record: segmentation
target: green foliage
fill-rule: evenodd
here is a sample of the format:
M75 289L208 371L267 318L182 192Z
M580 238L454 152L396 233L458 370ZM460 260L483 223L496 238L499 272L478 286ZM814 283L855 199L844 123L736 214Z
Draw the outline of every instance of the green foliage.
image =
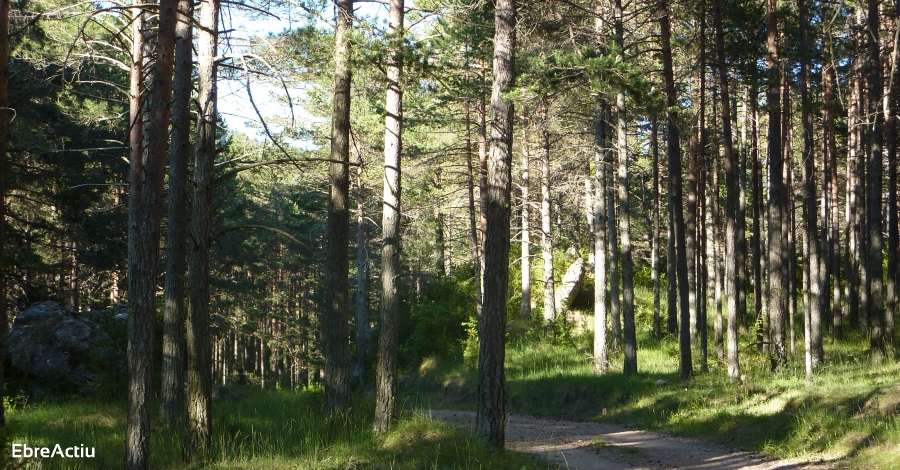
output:
M463 344L467 337L466 323L475 317L474 288L464 270L458 270L458 277L447 277L443 276L433 279L425 285L421 298L417 303L413 301L414 294L407 293L404 297L411 300L402 303L399 322L399 356L401 367L409 369L415 367L426 357L444 358L458 361L463 351Z

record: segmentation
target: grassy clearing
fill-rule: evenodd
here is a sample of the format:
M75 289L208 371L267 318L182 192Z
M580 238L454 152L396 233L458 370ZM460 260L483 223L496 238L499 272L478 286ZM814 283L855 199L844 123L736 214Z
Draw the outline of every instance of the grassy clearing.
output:
M322 391L293 392L240 389L245 395L214 403L213 460L207 469L439 469L448 468L471 469L537 469L556 468L544 461L512 452L496 453L490 451L467 432L419 414L404 414L394 430L384 436L373 436L372 429L374 402L362 396L354 396L357 408L344 415L331 420L324 419ZM8 418L13 434L12 442L27 443L32 447L60 445L64 447L82 445L96 448L95 459L32 459L21 462L25 468L60 469L121 468L124 453L125 403L79 399L70 402L28 405L10 412ZM182 434L154 425L151 435L151 469L181 469Z
M677 378L677 338L670 336L654 341L641 318L650 309L637 305L639 336L638 361L640 374L628 377L622 376L622 355L613 354L610 374L596 375L591 368L591 333L567 341L536 342L512 338L507 349L508 412L614 423L717 441L736 448L760 452L772 457L834 462L839 468L875 470L900 468L900 366L893 351L880 365L869 362L868 339L852 334L839 345L826 340L826 363L810 384L806 383L803 361L802 325L797 321L797 343L788 368L775 374L770 371L768 358L756 350L753 333L741 335L741 363L744 380L738 383L728 383L725 363L716 358L711 330L709 336L709 372L699 374L698 355L694 350L695 378L685 382ZM410 380L405 392L414 406L473 408L477 376L462 366L446 366ZM648 296L638 290L638 302L646 301Z

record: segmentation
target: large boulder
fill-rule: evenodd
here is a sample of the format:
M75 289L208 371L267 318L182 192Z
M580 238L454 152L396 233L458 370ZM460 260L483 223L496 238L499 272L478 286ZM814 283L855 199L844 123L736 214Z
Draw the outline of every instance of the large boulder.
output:
M105 371L124 367L124 360L115 360L116 355L124 357L124 351L114 351L114 343L101 325L116 323L113 317L121 311L115 309L77 313L52 302L43 302L34 305L17 315L10 332L4 336L8 356L15 375L26 381L31 392L41 394L48 391L61 393L72 392L87 394L94 393L99 368L103 367ZM112 357L113 364L98 364Z
M569 266L563 279L557 291L556 300L556 307L557 311L562 311L569 308L572 302L577 296L583 287L585 271L583 258L579 258Z

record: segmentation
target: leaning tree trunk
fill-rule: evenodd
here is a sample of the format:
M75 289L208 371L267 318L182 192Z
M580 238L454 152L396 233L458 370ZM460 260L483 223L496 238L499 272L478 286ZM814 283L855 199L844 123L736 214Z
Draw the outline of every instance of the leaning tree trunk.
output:
M722 109L724 165L725 173L726 201L725 272L725 289L727 320L727 342L728 374L729 380L734 381L740 379L740 371L738 351L738 291L739 287L738 276L738 243L737 222L740 187L737 158L734 153L731 120L731 109L724 44L724 36L720 0L714 0L714 17Z
M868 88L869 94L868 113L871 124L868 145L866 185L866 227L868 235L866 250L866 278L865 289L867 293L869 318L871 325L871 351L874 357L880 359L885 350L884 337L885 310L883 286L882 220L882 152L884 125L882 109L883 75L880 52L879 33L880 18L878 0L868 0L867 36L868 42Z
M350 407L350 376L348 276L349 272L349 167L350 96L351 74L349 67L350 38L353 10L353 0L337 0L337 21L334 56L335 66L331 142L331 162L329 166L330 191L328 217L328 238L326 272L326 290L325 311L322 324L324 332L324 345L326 413L331 416Z
M175 30L176 37L175 50L175 71L173 88L171 144L169 150L169 180L166 272L164 294L163 362L161 375L160 416L165 425L171 427L183 419L185 396L184 392L186 347L185 300L185 278L187 266L187 210L189 203L187 191L188 163L190 156L191 131L190 101L192 89L192 73L193 3L188 0L178 0L178 18Z
M500 449L504 448L505 432L505 377L504 364L505 356L506 306L508 282L508 258L510 246L510 194L513 116L513 103L507 95L514 83L514 65L516 9L515 0L497 0L495 12L494 62L491 102L492 114L490 155L488 159L487 223L484 246L485 258L483 311L478 323L479 347L479 370L475 434L492 447Z
M674 79L671 43L671 28L667 4L667 0L658 0L664 75L666 86L667 116L667 146L669 169L669 177L671 189L669 195L669 209L674 213L672 234L675 241L675 255L677 266L677 279L679 299L680 318L679 341L679 376L683 379L689 379L693 372L690 347L687 272L687 260L685 253L684 231L685 227L682 202L680 133L677 122L677 92Z
M213 183L212 176L216 152L217 86L217 53L219 0L206 0L201 7L198 57L199 113L196 132L193 184L194 188L189 226L192 240L188 258L188 280L189 286L187 322L188 372L188 421L185 433L184 458L186 462L205 462L210 458L211 446L211 390L212 386L209 301L210 297L209 254L211 243L211 227Z
M389 59L387 80L388 84L385 105L385 151L382 224L383 230L381 332L379 336L379 350L376 377L376 404L375 431L381 433L386 432L397 417L396 399L397 385L398 313L399 309L400 243L401 162L402 142L402 90L400 86L400 77L402 70L402 56L404 8L404 0L390 0L390 22L392 49Z
M165 173L173 80L176 12L176 0L162 0L159 5L157 50L152 85L148 98L152 111L147 137L149 144L146 162L142 162L142 154L132 158L129 234L129 292L131 307L128 324L128 349L127 360L129 376L125 463L125 469L146 469L149 465L150 402L152 386L153 327L155 319L155 297ZM142 41L135 38L134 43L139 45ZM136 59L142 58L140 54L135 54Z

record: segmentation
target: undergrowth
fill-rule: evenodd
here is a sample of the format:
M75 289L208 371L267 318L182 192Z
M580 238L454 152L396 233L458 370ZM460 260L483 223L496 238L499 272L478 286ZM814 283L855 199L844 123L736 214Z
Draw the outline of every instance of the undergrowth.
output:
M323 394L320 389L300 392L263 390L243 388L231 398L214 403L212 461L204 468L219 469L439 469L448 468L471 469L553 469L548 462L513 452L494 453L465 431L420 414L408 413L402 416L396 426L383 437L372 433L374 401L361 395L354 396L354 409L331 419L325 419ZM7 417L15 434L8 439L14 443L27 443L30 447L79 446L95 447L94 459L57 458L27 459L19 462L24 468L73 469L121 468L124 454L125 402L73 398L66 402L29 404L11 411ZM154 423L151 433L151 469L183 469L180 459L184 435L180 431L166 429Z

